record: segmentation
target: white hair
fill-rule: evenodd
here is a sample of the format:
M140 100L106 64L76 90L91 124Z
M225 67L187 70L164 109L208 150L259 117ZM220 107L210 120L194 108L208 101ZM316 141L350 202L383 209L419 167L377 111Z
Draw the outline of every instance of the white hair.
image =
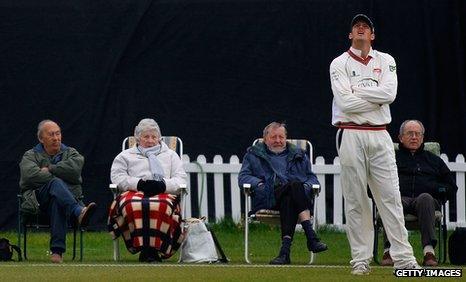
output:
M49 119L45 119L43 120L38 124L37 131L37 137L39 140L39 141L41 140L41 136L42 134L43 128L45 124L50 122L55 123L55 122Z
M401 125L399 130L399 134L400 136L403 135L405 127L409 122L414 122L418 124L421 128L421 133L424 134L425 134L425 128L422 122L418 120L412 119L410 120L405 120Z
M141 120L134 130L134 137L136 138L137 142L139 142L141 134L146 131L151 130L155 131L158 138L159 137L160 139L161 135L161 132L159 127L157 123L154 119L146 118Z
M285 135L287 135L287 133L286 124L283 122L272 122L266 126L263 131L263 138L265 138L267 134L268 134L271 129L275 129L278 128L283 127L285 131Z

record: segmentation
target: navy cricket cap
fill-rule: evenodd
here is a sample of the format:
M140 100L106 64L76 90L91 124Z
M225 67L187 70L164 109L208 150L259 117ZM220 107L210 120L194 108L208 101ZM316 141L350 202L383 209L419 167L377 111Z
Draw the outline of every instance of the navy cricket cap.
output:
M361 21L367 23L371 29L372 32L374 32L374 27L373 23L369 17L363 14L358 14L352 19L351 24L351 30L355 24L359 21Z

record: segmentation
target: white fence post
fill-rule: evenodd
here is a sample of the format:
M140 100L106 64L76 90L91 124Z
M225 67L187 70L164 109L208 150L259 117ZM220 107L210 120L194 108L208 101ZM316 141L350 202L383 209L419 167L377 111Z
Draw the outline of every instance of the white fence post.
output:
M224 218L225 214L224 195L224 181L223 183L224 178L223 173L214 173L214 187L215 193L214 191L215 197L215 217L217 221L218 221L223 218ZM221 156L220 155L216 155L213 160L213 164L216 165L221 165L223 164L223 160Z
M343 198L340 179L340 174L338 173L339 174L334 174L334 185L333 197L334 195L333 204L334 202L333 211L333 224L337 225L338 226L343 226ZM340 166L340 162L339 157L335 157L333 164L337 166Z
M465 157L461 154L457 155L455 163L449 163L451 171L456 171L456 183L458 187L457 196L456 194L457 213L456 211L457 217L456 226L466 226L466 214L465 185L466 187L465 179L466 165L465 161Z
M199 215L200 217L205 216L208 220L208 206L207 185L207 177L205 169L203 168L207 162L206 163L206 158L204 155L200 155L197 157L197 161L203 169L202 170L198 175L198 195Z
M320 174L315 173L318 179L321 186L321 190L319 195L315 204L317 205L317 222L319 225L322 224L326 224L326 188L325 190L326 185L325 174ZM316 158L315 163L313 166L313 170L315 170L317 166L321 166L325 165L325 159L320 156Z
M241 218L241 192L238 186L238 176L239 170L235 173L231 173L231 185L230 183L231 191L231 202L232 218L235 222L239 222ZM238 165L239 163L239 159L236 155L232 155L230 159L230 164L234 164Z

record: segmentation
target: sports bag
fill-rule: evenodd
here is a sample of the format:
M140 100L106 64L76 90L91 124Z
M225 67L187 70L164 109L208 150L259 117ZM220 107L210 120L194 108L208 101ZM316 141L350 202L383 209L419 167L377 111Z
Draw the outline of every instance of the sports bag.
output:
M181 250L180 262L193 263L201 263L226 262L228 261L215 235L212 230L208 230L203 218L199 219L195 218L190 218L185 220L185 225L186 231L185 239L181 245Z
M455 231L450 235L448 242L448 252L451 264L458 265L466 265L466 227L456 227Z
M18 256L18 261L22 261L21 251L19 247L15 245L10 244L9 240L5 238L0 238L0 261L12 261L13 251L14 250L17 252Z

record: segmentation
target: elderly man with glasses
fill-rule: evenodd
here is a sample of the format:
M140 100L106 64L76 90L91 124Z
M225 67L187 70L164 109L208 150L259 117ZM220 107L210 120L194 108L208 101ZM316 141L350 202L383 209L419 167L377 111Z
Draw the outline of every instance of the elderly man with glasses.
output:
M402 123L399 133L399 137L400 144L399 149L396 153L396 159L398 170L400 191L402 198L403 212L417 215L419 222L424 256L423 265L432 267L438 265L434 250L437 242L435 235L435 210L441 210L440 202L447 197L452 198L458 189L451 175L450 171L442 159L430 152L424 150L424 146L423 142L425 129L422 123L417 120L407 120ZM386 266L394 264L389 252L390 244L386 241L384 254L381 264Z

